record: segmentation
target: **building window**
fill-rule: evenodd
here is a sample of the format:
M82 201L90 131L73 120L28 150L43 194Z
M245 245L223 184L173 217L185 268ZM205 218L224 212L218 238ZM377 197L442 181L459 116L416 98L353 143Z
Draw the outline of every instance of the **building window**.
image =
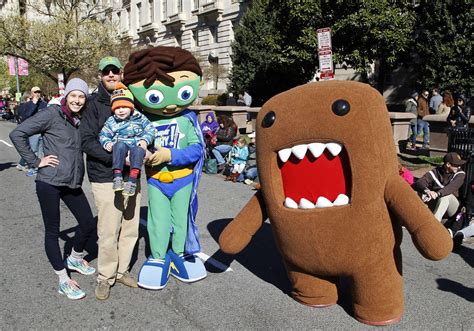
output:
M149 13L149 22L152 23L154 22L154 0L149 0L149 7L148 5Z
M199 0L193 0L192 10L197 10L199 6Z
M199 41L199 31L197 29L192 31L193 41L194 46L198 47L200 46Z
M210 35L210 44L218 43L219 42L218 39L217 26L211 26L209 27Z
M125 21L126 19L125 25L127 29L128 32L131 28L130 23L130 17L131 13L130 12L130 8L127 8L126 10L126 14Z
M177 13L179 14L183 12L183 0L177 0Z
M162 20L166 20L167 18L167 0L162 0Z
M141 3L138 3L136 6L137 11L136 13L136 17L137 29L141 27Z

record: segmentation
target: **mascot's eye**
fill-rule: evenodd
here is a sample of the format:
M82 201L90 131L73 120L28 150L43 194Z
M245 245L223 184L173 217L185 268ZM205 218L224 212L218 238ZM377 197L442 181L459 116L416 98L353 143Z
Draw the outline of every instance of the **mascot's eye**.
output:
M274 123L276 119L276 116L274 112L273 111L269 111L264 117L262 121L262 127L265 128L271 127Z
M336 100L332 105L332 109L333 113L339 116L343 116L347 114L350 110L350 104L346 100L340 99L338 100Z
M187 85L182 87L178 90L178 99L182 101L187 101L191 99L193 95L193 89L191 86Z
M149 90L145 95L145 100L151 104L156 105L160 103L164 100L164 96L163 96L162 92L161 92L157 90Z

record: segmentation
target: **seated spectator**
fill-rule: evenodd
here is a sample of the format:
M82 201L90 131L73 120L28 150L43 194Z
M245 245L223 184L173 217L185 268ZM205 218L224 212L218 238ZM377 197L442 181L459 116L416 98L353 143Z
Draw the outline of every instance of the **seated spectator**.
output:
M201 125L201 130L204 136L209 133L213 135L215 135L219 127L219 125L215 118L215 116L213 112L211 112L206 115L206 119Z
M245 168L247 160L249 153L248 146L246 137L241 136L238 141L232 148L230 152L232 169L230 175L225 179L231 181L236 182L238 177L242 174Z
M436 218L441 222L444 214L447 212L449 218L454 216L458 210L459 206L458 196L460 187L464 184L465 172L461 170L461 166L466 163L456 152L450 152L445 155L443 160L444 164L433 169L427 173L413 184L413 188L422 195L424 201L433 211Z
M452 106L453 107L454 105L454 101L452 95L450 91L445 91L443 94L443 100L439 106L437 110L436 114L441 115L449 115Z
M233 141L237 133L237 127L233 120L228 116L222 115L218 117L219 128L216 133L216 138L217 138L215 147L213 147L211 151L217 161L218 171L222 171L224 167L225 163L224 157L229 153L232 147Z
M226 101L226 106L236 106L237 104L237 102L233 95L233 93L229 93L228 96L227 100Z
M251 140L248 146L249 154L244 171L241 173L237 179L238 182L243 182L248 185L251 185L258 180L257 177L258 177L256 161L256 150L255 137L255 133L247 135Z

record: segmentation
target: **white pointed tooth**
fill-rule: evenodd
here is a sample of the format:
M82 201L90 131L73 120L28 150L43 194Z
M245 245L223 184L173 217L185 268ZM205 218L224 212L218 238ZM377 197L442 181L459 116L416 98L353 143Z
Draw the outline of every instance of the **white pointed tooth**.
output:
M292 151L291 148L287 148L279 151L278 153L280 160L284 163L288 160L290 156Z
M347 205L349 202L349 197L347 195L343 194L339 194L336 199L333 203L334 206L338 206Z
M292 199L287 197L285 200L284 205L285 207L294 209L298 208L298 204L293 200Z
M330 152L333 156L337 156L341 151L342 149L342 145L337 143L328 143L327 142L326 147Z
M320 196L317 201L315 205L315 208L320 208L333 207L333 203L329 200L326 198L322 196Z
M300 145L297 145L291 148L292 153L299 159L301 160L304 158L308 148L308 146L304 144Z
M322 143L312 143L308 145L308 148L314 157L317 158L323 153L326 147L326 145Z
M311 202L308 200L304 198L303 197L300 201L299 205L298 207L302 209L311 209L315 208L315 205Z

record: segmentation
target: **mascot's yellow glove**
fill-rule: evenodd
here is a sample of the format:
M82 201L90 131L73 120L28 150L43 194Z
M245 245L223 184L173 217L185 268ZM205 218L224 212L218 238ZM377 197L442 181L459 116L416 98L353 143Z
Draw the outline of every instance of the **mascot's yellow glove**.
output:
M156 166L161 164L165 162L170 162L171 160L171 153L170 149L162 147L159 147L155 153L150 156L147 162L148 164L152 166Z

